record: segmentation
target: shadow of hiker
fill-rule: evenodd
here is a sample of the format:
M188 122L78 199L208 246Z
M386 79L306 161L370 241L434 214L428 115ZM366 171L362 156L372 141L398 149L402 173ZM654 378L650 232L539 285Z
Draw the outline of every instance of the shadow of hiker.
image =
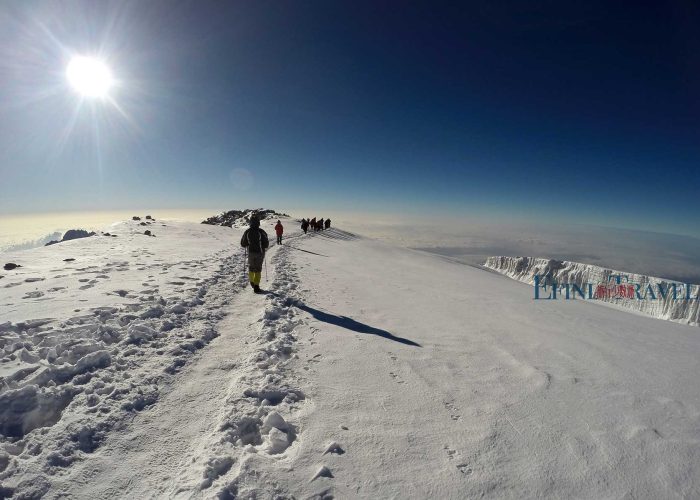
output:
M286 243L283 243L283 246L311 254L325 257L329 257L326 255L322 254L306 250L292 246Z
M373 327L344 316L338 316L315 309L297 301L294 305L300 309L309 313L316 319L323 322L342 327L355 332L367 334L376 335L386 339L398 342L409 346L422 347L421 345L411 340L404 338L395 336L387 331Z

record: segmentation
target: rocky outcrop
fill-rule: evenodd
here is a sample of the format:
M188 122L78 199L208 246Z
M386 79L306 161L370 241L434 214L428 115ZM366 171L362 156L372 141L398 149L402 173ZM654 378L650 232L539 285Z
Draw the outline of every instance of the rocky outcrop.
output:
M61 240L54 240L49 242L44 246L47 246L67 241L93 236L97 233L93 232L89 232L85 230L81 229L71 229L66 232L63 236Z
M487 259L484 266L519 281L534 285L535 276L540 276L540 283L555 283L560 287L564 285L576 285L587 293L589 283L593 285L593 290L597 290L597 285L608 285L615 293L616 276L624 276L621 285L624 287L633 286L622 290L633 292L629 294L603 293L595 295L595 300L611 303L657 318L669 320L696 326L700 326L700 285L690 285L690 299L686 298L688 284L586 264L560 260L528 257L493 256ZM673 290L674 286L678 293L675 298L669 291ZM667 290L666 296L660 293L658 289ZM638 290L643 298L638 298ZM650 286L653 293L647 292Z
M257 209L231 210L215 216L210 217L202 222L202 224L218 225L230 227L238 227L247 226L252 215L257 214L261 221L275 219L281 217L290 217L286 214L277 213L274 209L265 209L261 208Z

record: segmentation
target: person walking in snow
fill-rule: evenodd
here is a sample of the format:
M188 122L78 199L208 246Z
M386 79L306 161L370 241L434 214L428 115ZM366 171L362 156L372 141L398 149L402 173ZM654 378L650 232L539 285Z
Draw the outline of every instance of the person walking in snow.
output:
M255 293L260 293L260 284L265 251L269 247L269 243L267 234L264 230L260 228L260 220L256 214L250 217L249 227L243 234L241 240L241 246L248 249L248 257L249 277L250 283Z
M304 219L302 219L301 226L302 231L303 229L304 234L307 234L309 224L308 220Z
M283 226L280 221L278 219L277 223L274 228L276 233L277 239L277 244L282 244Z
M313 231L316 231L316 217L312 218L310 222L310 226Z
M324 220L325 219L321 218L318 223L319 227L319 231L320 230L322 231L324 228Z
M329 218L325 220L325 229L329 229L331 225L331 219Z

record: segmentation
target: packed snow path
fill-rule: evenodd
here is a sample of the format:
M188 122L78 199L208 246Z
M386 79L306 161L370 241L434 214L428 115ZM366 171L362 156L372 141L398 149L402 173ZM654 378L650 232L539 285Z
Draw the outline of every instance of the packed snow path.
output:
M184 368L159 400L152 408L137 415L124 432L115 436L93 460L87 461L65 480L59 493L72 497L110 498L191 497L208 488L214 479L229 471L234 463L235 449L232 445L226 455L213 455L208 445L218 442L222 436L221 427L231 409L226 406L231 392L238 397L251 388L243 382L256 372L257 354L260 348L258 341L266 313L264 296L253 294L245 279L242 264L231 280L227 291L232 300L226 307L226 317L217 327L221 335ZM274 276L278 248L273 247L268 254L270 276ZM282 326L275 320L275 332ZM242 252L237 259L243 264Z
M91 448L76 451L76 461L39 476L47 497L106 498L474 498L694 498L700 495L700 391L695 381L700 365L700 339L697 328L649 318L583 302L533 302L530 287L485 270L469 267L429 254L389 246L336 229L302 236L294 234L268 254L268 295L252 295L236 254L225 253L222 276L231 275L230 287L218 288L222 278L211 285L205 301L221 317L212 327L219 336L200 346L160 388L158 397L137 411L131 420L108 428L107 436ZM60 420L47 435L63 428Z

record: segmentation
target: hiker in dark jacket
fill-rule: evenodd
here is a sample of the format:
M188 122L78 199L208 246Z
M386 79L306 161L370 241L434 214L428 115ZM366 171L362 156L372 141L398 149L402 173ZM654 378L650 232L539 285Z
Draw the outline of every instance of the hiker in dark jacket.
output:
M304 219L302 219L301 226L302 231L303 229L304 234L306 234L308 230L309 224L308 220Z
M316 230L316 226L317 222L315 217L311 219L310 224L311 229L314 231Z
M250 227L243 233L240 246L248 248L248 262L250 283L255 293L260 293L259 283L260 284L265 251L269 246L268 236L264 230L260 228L260 221L257 215L252 215L249 223Z
M280 221L278 219L277 223L274 228L276 233L277 239L277 244L282 244L283 226Z
M331 218L330 220L329 218L325 220L325 229L329 229L331 225Z
M324 220L322 217L318 222L319 230L323 231L322 230L324 229Z

